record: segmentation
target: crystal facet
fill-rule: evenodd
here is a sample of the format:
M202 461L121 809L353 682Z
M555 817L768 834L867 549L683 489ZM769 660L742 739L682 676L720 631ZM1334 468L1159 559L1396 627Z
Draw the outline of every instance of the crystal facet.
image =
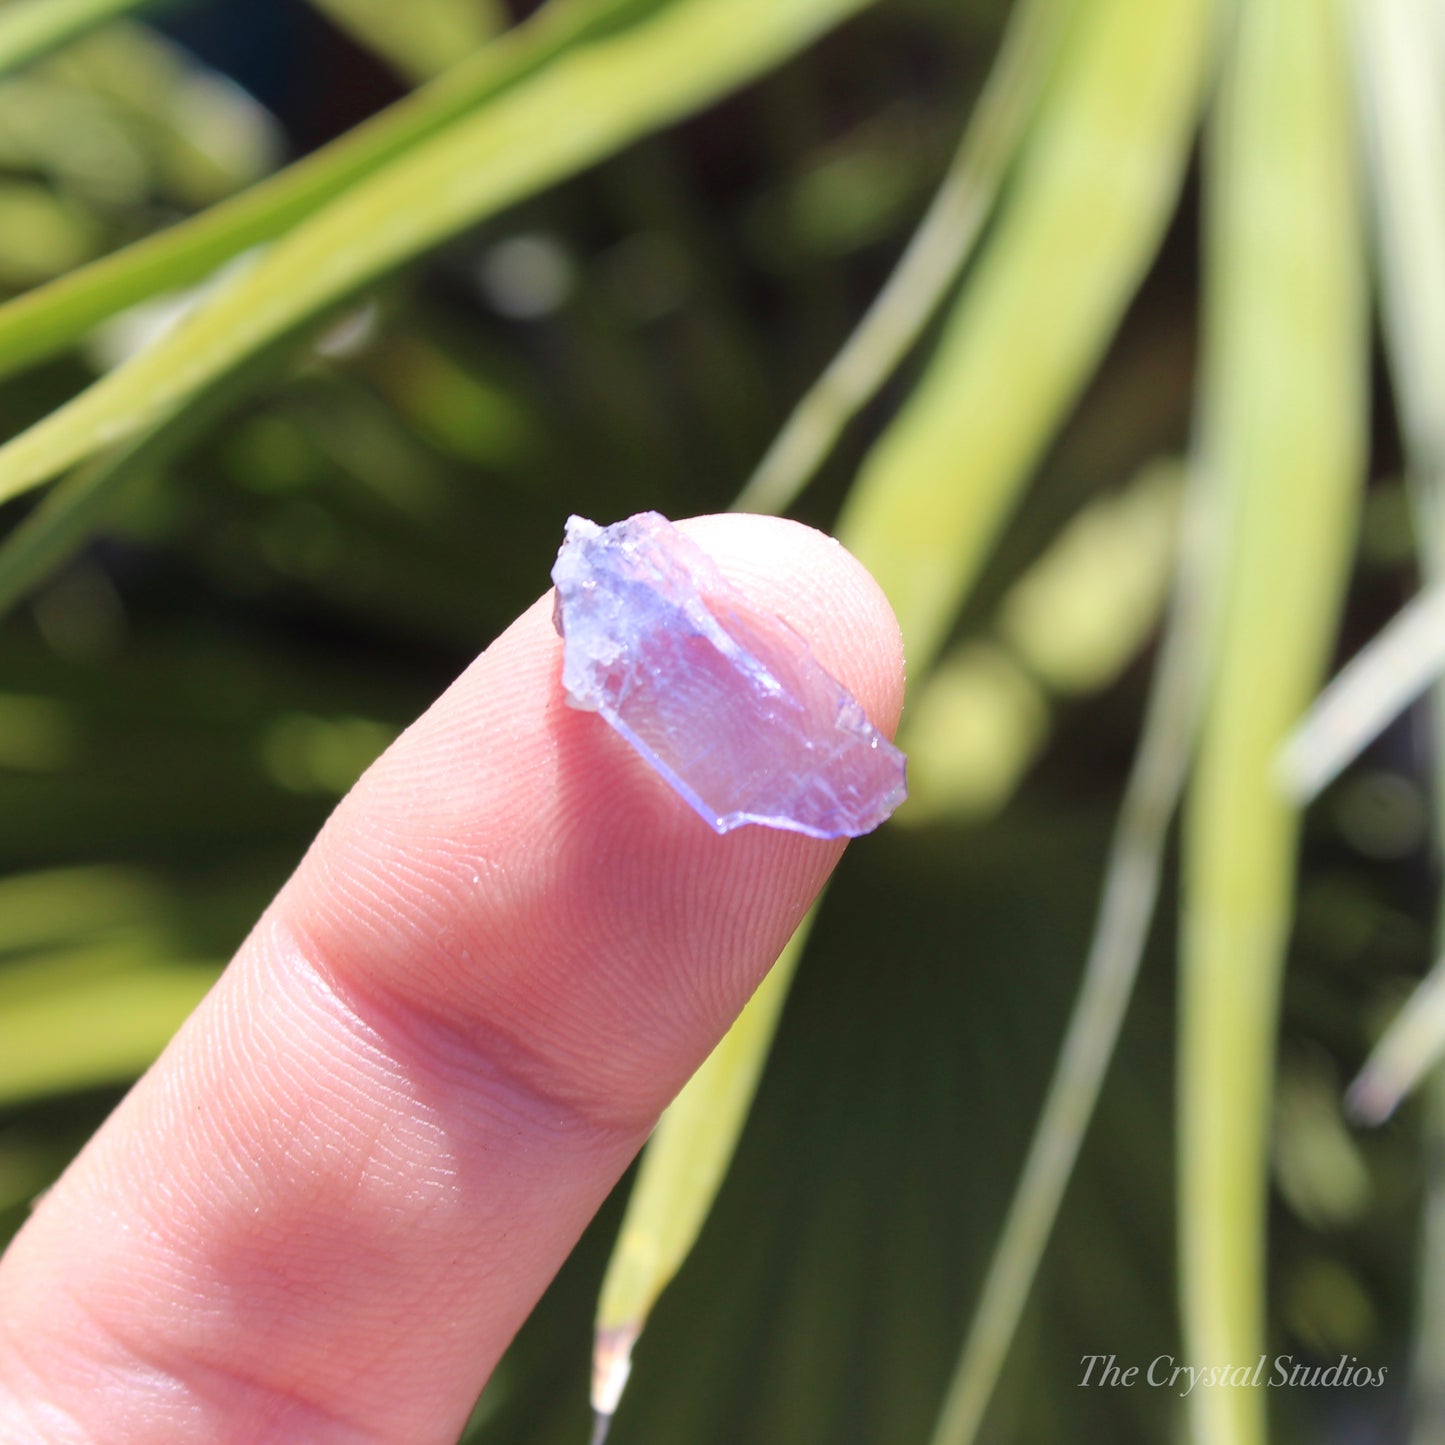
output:
M720 573L706 553L658 513L646 512L605 528L574 515L551 576L556 584L555 625L564 638L563 684L571 706L600 713L719 834L752 822L823 838L857 836L878 827L906 797L904 755L872 727L858 701L814 659L804 639L778 616L758 615Z

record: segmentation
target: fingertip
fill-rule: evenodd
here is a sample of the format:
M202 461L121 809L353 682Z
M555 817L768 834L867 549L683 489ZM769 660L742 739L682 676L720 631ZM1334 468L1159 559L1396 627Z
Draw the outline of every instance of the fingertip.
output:
M134 1419L185 1410L198 1438L221 1439L219 1420L305 1419L289 1436L322 1439L313 1422L366 1420L377 1439L454 1438L485 1374L667 1102L714 1046L796 928L842 851L843 841L753 825L718 836L601 717L567 706L561 683L562 648L546 596L517 620L353 788L206 1003L39 1213L8 1263L10 1281L63 1277L84 1257L84 1310L31 1312L28 1331L64 1344L83 1369L63 1393L117 1438L114 1408L89 1382L120 1380ZM776 518L729 514L682 524L753 610L783 618L883 731L892 733L903 699L898 625L881 591L857 561L823 533ZM126 1230L89 1231L97 1200Z
M279 905L338 976L385 988L414 1008L494 1031L500 1026L589 1085L654 1109L706 1052L771 963L836 863L843 844L754 825L719 836L600 716L568 707L561 684L562 642L553 628L551 597L543 597L517 620L369 773L344 802ZM779 616L805 640L817 661L851 691L877 728L892 735L902 706L903 664L898 624L881 590L860 563L831 538L802 524L770 517L728 513L680 523L757 614Z

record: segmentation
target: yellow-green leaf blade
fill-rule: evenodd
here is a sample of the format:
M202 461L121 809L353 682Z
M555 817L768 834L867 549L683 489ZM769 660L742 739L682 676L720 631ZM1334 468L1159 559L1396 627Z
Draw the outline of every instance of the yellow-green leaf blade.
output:
M1391 1021L1348 1091L1347 1101L1351 1115L1358 1121L1377 1125L1388 1119L1399 1105L1445 1057L1445 961L1438 960Z
M1077 0L1019 0L993 68L937 194L886 285L817 382L798 403L735 503L739 510L774 512L787 509L810 479L850 419L879 391L942 303L973 250L1053 68Z
M666 1111L649 1141L609 1265L599 1300L592 1404L603 1420L614 1413L629 1374L632 1348L657 1298L690 1253L732 1159L771 1047L788 990L818 908L814 906L728 1033Z
M1203 464L1212 487L1214 555L1207 587L1213 662L1185 828L1179 1099L1181 1274L1186 1355L1203 1368L1256 1359L1263 1348L1267 1158L1279 985L1290 924L1298 821L1296 808L1275 785L1277 749L1313 697L1333 637L1354 537L1365 440L1367 312L1340 8L1312 0L1254 0L1239 10L1215 126L1210 168ZM1256 1445L1265 1438L1264 1395L1254 1388L1228 1385L1195 1393L1190 1402L1195 1438Z
M571 45L656 8L668 0L552 0L533 19L511 30L436 80L314 153L239 195L0 306L0 378L72 344L102 320L151 296L198 283L242 251L277 238L348 188L547 63Z
M156 5L160 0L12 0L0 12L0 75L16 70L41 58L109 20Z
M73 556L107 522L132 490L157 476L200 437L233 402L279 362L283 347L273 345L254 354L241 366L202 387L185 407L175 411L122 446L100 455L65 477L0 542L0 618Z
M288 236L166 338L102 379L0 450L0 499L6 499L153 423L219 376L374 279L463 228L603 158L639 136L692 112L784 59L869 0L678 0L619 33L567 51L541 72L507 90L482 112L463 119L339 197Z
M1199 527L1191 524L1200 507L1198 478L1191 478L1190 501L1170 619L1150 695L1144 728L1128 780L1105 867L1104 885L1081 981L1042 1109L930 1445L970 1445L977 1439L992 1392L1015 1335L1123 1025L1154 914L1168 832L1186 776L1198 710L1200 671Z
M1090 0L1076 25L996 231L957 302L926 375L894 424L867 460L840 519L840 535L881 581L903 625L911 667L926 666L940 645L989 544L1031 469L1098 359L1162 237L1184 174L1209 63L1215 0Z
M113 949L99 948L60 957L46 957L0 971L0 1104L7 1105L57 1092L128 1081L147 1068L214 981L219 966L127 957Z
M1370 173L1376 216L1386 338L1416 512L1418 545L1425 577L1437 590L1445 579L1445 393L1439 380L1445 373L1445 12L1435 0L1353 0L1356 50L1364 111L1372 147ZM1419 1310L1411 1380L1413 1407L1410 1439L1424 1445L1445 1435L1445 1187L1433 1172L1427 1180L1421 1235ZM1425 1120L1421 1148L1426 1157L1445 1146L1445 1076L1437 1062L1425 1088ZM1432 770L1436 837L1445 818L1445 769L1438 764L1445 735L1445 689L1437 685L1430 714L1437 764ZM1388 1044L1383 1041L1355 1088L1356 1102L1382 1104L1379 1065ZM1438 996L1438 967L1422 990ZM1419 1062L1425 1051L1405 1050ZM1409 1081L1397 1073L1395 1088Z
M428 80L505 28L504 12L500 0L411 0L403 7L390 0L310 0L313 5L344 30L392 64L403 77L413 81Z

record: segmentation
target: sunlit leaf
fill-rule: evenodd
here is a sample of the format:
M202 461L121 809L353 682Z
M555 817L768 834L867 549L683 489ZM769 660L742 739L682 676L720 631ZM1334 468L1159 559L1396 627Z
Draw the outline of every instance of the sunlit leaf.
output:
M175 332L0 449L0 500L24 491L103 446L114 444L155 422L205 385L366 284L465 227L703 105L767 69L867 2L856 0L676 0L616 34L567 51L543 71L499 95L477 115L460 120L339 198L294 231Z
M1168 594L1173 567L1182 477L1177 461L1151 464L1122 490L1096 499L1074 517L1044 555L1011 588L1000 606L998 630L1037 677L1064 695L1091 692L1113 680L1156 628Z
M807 483L851 417L875 395L935 313L972 252L1055 63L1076 0L1022 0L1016 8L998 58L939 191L889 281L825 372L796 406L734 505L743 511L784 511Z
M310 0L314 5L349 33L389 61L408 80L430 79L494 36L505 24L503 7L498 0L408 0L404 7L389 0Z
M1280 780L1300 802L1309 802L1372 742L1383 729L1445 673L1445 589L1432 589L1414 600L1332 681L1281 751L1278 768Z
M1433 589L1445 586L1445 396L1439 380L1445 372L1445 12L1432 0L1352 0L1360 92L1373 161L1368 170L1373 189L1386 337L1414 501L1421 570ZM1421 1235L1419 1314L1413 1363L1411 1439L1426 1443L1445 1433L1445 1186L1438 1171L1427 1171ZM1379 1116L1433 1059L1439 995L1438 965L1378 1046L1351 1093L1363 1116ZM1437 686L1429 716L1435 754L1431 777L1437 840L1445 818L1445 689ZM1427 1158L1445 1148L1445 1074L1438 1065L1426 1082L1422 1151ZM1445 931L1444 913L1437 915L1437 952Z
M106 21L157 5L162 0L11 0L0 11L0 74L15 70L57 49Z
M1201 464L1213 492L1207 601L1211 644L1211 677L1185 823L1179 1100L1182 1305L1188 1359L1206 1365L1254 1359L1264 1350L1267 1167L1279 991L1293 904L1298 817L1275 782L1275 754L1312 696L1329 654L1355 536L1366 434L1368 329L1346 57L1339 10L1292 0L1257 0L1239 9L1212 137L1208 191L1206 361ZM1249 1387L1196 1390L1189 1401L1196 1438L1254 1445L1265 1438L1265 1394Z
M1077 23L1020 165L1016 183L923 377L898 417L865 462L840 518L839 534L883 584L903 627L911 668L921 672L937 652L998 528L1103 350L1160 242L1186 168L1211 52L1214 0L1089 0Z
M274 363L278 348L271 347L250 358L245 365L202 388L188 405L114 451L80 467L49 491L35 509L0 541L0 618L74 555L115 515L133 490L151 481L199 438L224 410Z
M2 952L39 950L73 942L90 933L143 924L157 915L163 896L153 880L140 871L107 866L90 866L26 873L0 879L0 916L5 920L0 946Z
M233 257L280 235L351 186L547 63L570 45L656 9L669 0L552 0L529 23L516 27L426 87L243 194L0 307L0 376L7 375L74 343L100 321L153 296L200 282Z
M1051 731L1052 710L1048 694L1013 652L992 641L968 639L947 652L917 690L917 699L910 701L902 745L908 757L909 800L896 825L925 827L945 818L987 819L1006 805L1041 752Z
M1149 702L1148 711L1106 862L1102 895L1080 985L1045 1101L934 1433L932 1445L969 1445L977 1438L991 1396L1014 1337L1113 1056L1133 992L1158 897L1165 844L1186 775L1196 723L1201 679L1201 537L1198 525L1187 526L1171 616ZM1199 483L1195 480L1189 521L1197 523Z
M35 1096L125 1081L148 1066L214 981L219 966L149 960L104 948L61 957L46 956L22 967L13 965L0 972L0 1104L8 1105Z
M1384 1122L1445 1055L1445 966L1438 962L1416 988L1374 1047L1363 1069L1350 1087L1348 1098L1351 1114L1360 1121L1375 1124Z
M790 984L816 913L815 905L732 1027L665 1113L647 1147L609 1265L598 1306L592 1404L600 1420L609 1419L616 1411L630 1372L632 1351L657 1299L687 1257L710 1210L737 1145L769 1053Z

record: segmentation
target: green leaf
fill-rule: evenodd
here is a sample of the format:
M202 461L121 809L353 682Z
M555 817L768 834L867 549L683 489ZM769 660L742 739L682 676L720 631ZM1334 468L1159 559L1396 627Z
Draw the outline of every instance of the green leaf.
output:
M1445 373L1445 21L1433 0L1352 0L1362 106L1371 143L1373 191L1386 336L1411 469L1418 489L1429 550L1445 555L1445 395L1439 380Z
M0 617L8 611L82 547L110 513L117 496L123 494L131 478L152 474L153 439L167 428L154 429L136 446L81 468L63 481L0 544Z
M1435 593L1445 584L1445 396L1440 379L1445 373L1445 22L1434 0L1352 0L1358 74L1373 163L1369 169L1375 210L1385 333L1412 489L1422 572ZM1440 964L1388 1032L1352 1090L1352 1100L1366 1112L1380 1113L1428 1059L1436 1072L1426 1081L1421 1153L1427 1161L1445 1149L1445 1071L1440 1071L1430 1024L1439 1019ZM1445 1185L1438 1170L1427 1170L1418 1271L1420 1304L1412 1374L1412 1440L1431 1441L1445 1433ZM1445 689L1437 685L1429 713L1435 763L1431 769L1436 838L1445 819L1445 768L1440 765L1445 737ZM1437 922L1437 952L1445 932L1444 914Z
M5 953L49 948L75 941L88 934L145 925L161 913L164 893L153 878L139 870L94 865L26 873L0 879L0 916L6 921L0 947Z
M1111 686L1157 631L1170 591L1184 466L1171 459L1150 462L1123 489L1095 498L1077 514L1005 594L982 636L971 635L949 649L911 694L899 744L908 756L909 803L897 826L910 827L993 816L1007 804L1050 736L1054 693L1075 697Z
M1349 1089L1347 1101L1351 1115L1360 1122L1378 1125L1390 1118L1399 1105L1445 1057L1445 961L1439 960L1414 990L1372 1050L1366 1064Z
M109 20L153 6L158 0L12 0L0 12L0 75L16 70L52 52Z
M65 478L0 542L0 618L79 551L99 528L116 513L131 492L154 478L198 440L235 401L278 364L284 347L275 344L250 356L243 365L206 384L185 406L123 445L81 467Z
M1329 653L1355 538L1367 427L1368 320L1346 56L1339 9L1313 0L1253 0L1239 9L1212 136L1208 182L1205 366L1201 461L1212 490L1209 532L1214 548L1205 585L1212 671L1184 828L1179 1104L1181 1285L1186 1359L1202 1367L1254 1359L1264 1350L1267 1171L1279 990L1292 913L1298 813L1275 783L1277 750L1313 696ZM1194 1438L1256 1445L1266 1437L1263 1391L1226 1386L1190 1395Z
M58 956L0 970L0 1106L62 1091L127 1081L149 1066L214 981L218 966L132 958L109 947Z
M99 322L147 298L198 283L239 253L282 235L359 180L406 153L513 84L537 71L569 46L652 11L670 0L553 0L530 21L509 31L440 78L292 166L241 194L71 274L0 306L0 378L71 345Z
M853 0L676 0L617 33L567 51L541 72L501 93L481 112L462 119L359 184L296 229L170 334L0 449L0 500L14 496L88 456L153 424L248 357L394 268L470 225L588 166L639 137L701 107L775 65L868 1Z
M1445 673L1445 589L1437 585L1412 600L1330 683L1281 751L1278 768L1280 781L1300 803L1308 803L1340 775L1388 725Z
M887 284L817 382L798 403L734 505L739 510L771 512L785 511L817 470L850 419L873 398L915 342L959 276L975 246L1054 66L1077 0L1019 0L998 57L939 190Z
M414 81L429 79L483 44L504 27L504 15L498 0L407 0L403 7L392 0L310 0L313 5L356 39L386 59L404 78Z
M1183 556L1170 620L1151 692L1143 733L1130 773L1105 868L1104 887L1079 988L1049 1088L1002 1231L992 1255L966 1339L936 1426L931 1445L969 1445L976 1439L999 1374L1011 1346L1095 1108L1133 993L1157 900L1166 840L1186 775L1198 709L1201 644L1197 528L1185 527L1185 538L1195 546ZM1192 478L1191 512L1198 508L1199 479Z
M1074 29L1008 200L976 270L957 301L926 373L901 413L866 460L840 518L839 535L882 583L902 623L911 668L926 669L943 640L990 544L1032 469L1096 364L1163 237L1185 171L1210 59L1215 0L1089 0Z
M609 1264L598 1305L592 1405L602 1421L614 1415L630 1371L632 1349L656 1301L690 1253L728 1169L756 1093L794 973L818 908L815 904L728 1033L666 1111L650 1139Z

